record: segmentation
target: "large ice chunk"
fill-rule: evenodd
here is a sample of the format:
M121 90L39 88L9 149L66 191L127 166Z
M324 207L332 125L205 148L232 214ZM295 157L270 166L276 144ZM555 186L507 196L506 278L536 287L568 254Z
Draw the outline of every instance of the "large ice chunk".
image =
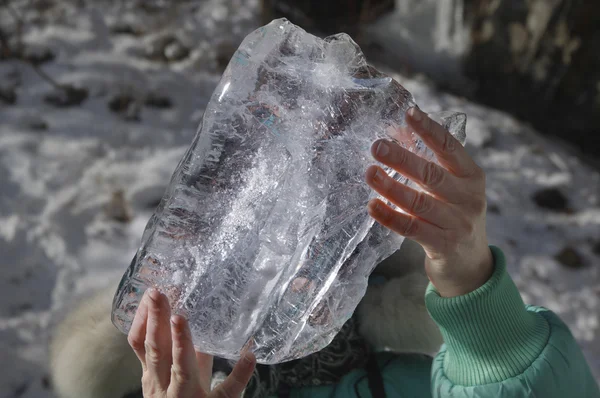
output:
M399 248L403 238L376 224L366 211L367 201L377 195L364 183L365 170L373 162L369 148L376 138L386 137L431 160L432 154L413 133L396 134L405 126L404 112L415 104L411 94L397 82L368 65L359 47L345 33L319 39L284 19L276 20L248 35L234 55L208 105L200 129L177 168L162 201L147 224L140 248L122 279L113 303L113 324L127 334L142 294L148 286L155 286L169 297L174 311L189 317L195 345L202 351L226 358L237 359L243 346L250 344L260 363L277 363L305 356L326 346L353 312L366 291L368 277L375 265ZM462 114L450 114L443 121L463 143L466 117ZM388 169L393 178L408 184L404 177Z

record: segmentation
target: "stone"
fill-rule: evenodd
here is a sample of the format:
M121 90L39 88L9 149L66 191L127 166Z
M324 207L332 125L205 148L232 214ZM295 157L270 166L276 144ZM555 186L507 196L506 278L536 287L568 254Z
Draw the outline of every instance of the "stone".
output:
M539 207L557 212L568 212L569 210L568 206L569 202L567 197L559 190L556 188L547 188L536 191L533 195L532 199Z
M44 131L48 130L48 126L47 122L42 119L34 118L33 120L29 122L28 126L33 130L38 131Z
M501 214L501 210L499 206L496 204L488 204L488 205L487 209L488 213L499 215Z
M188 57L190 53L190 49L185 46L175 35L165 34L166 35L161 35L154 38L149 42L145 49L145 57L150 60L166 62L175 62L180 61Z
M581 256L574 248L570 247L566 247L560 251L555 257L558 262L568 268L575 269L581 268L586 264Z
M110 28L111 33L118 35L123 35L140 36L144 33L137 27L130 23L119 21L112 25Z
M170 34L166 34L164 35L160 35L153 38L149 41L145 47L145 57L150 60L159 61L166 61L165 48L170 44L176 41L176 37Z
M77 87L69 85L64 85L60 88L56 88L54 92L48 94L44 97L44 101L47 103L57 107L66 107L77 106L87 99L88 95L88 90L83 87Z
M128 203L122 190L117 190L113 192L110 200L107 204L105 208L106 215L111 219L119 222L126 223L131 221L132 217L132 212Z
M167 60L173 62L180 61L188 57L190 53L190 49L185 46L177 40L166 46L164 50L164 54Z
M126 93L122 93L116 95L109 100L108 104L108 108L113 112L121 115L125 120L134 121L139 121L140 119L139 112L140 114L140 106L138 102L134 96Z
M168 97L155 93L151 93L146 96L145 102L144 100L144 105L155 108L167 109L172 107L172 101Z
M173 312L185 315L190 322L194 344L201 351L228 359L238 359L243 348L250 347L260 363L271 364L303 357L328 345L353 312L367 289L368 278L375 265L399 249L403 238L378 224L366 212L367 201L378 196L364 181L365 169L374 162L369 149L376 139L387 138L432 162L435 156L415 134L406 129L405 112L416 104L411 94L397 82L369 65L357 44L346 33L319 39L286 20L278 19L248 35L234 54L206 108L200 129L175 171L166 192L146 226L139 249L123 277L113 303L112 320L119 330L127 334L143 292L152 285L168 296ZM465 140L466 115L457 113L441 113L434 115L463 145ZM415 185L388 167L388 174L401 183Z

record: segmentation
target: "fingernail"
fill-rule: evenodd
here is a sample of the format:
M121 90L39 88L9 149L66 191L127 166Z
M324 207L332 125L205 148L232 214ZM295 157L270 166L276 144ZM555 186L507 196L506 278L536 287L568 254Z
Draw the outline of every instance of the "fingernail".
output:
M422 115L420 109L419 111L416 107L412 107L414 108L409 109L408 113L411 117L414 120L418 122L422 120Z
M378 212L380 209L379 202L375 200L369 202L371 210L374 212Z
M157 289L153 288L149 288L147 291L150 299L156 302L160 298L160 294Z
M389 152L389 147L386 142L382 140L383 141L379 141L376 151L377 156L383 157L387 155Z
M384 179L384 176L382 170L378 168L373 178L376 183L382 183Z

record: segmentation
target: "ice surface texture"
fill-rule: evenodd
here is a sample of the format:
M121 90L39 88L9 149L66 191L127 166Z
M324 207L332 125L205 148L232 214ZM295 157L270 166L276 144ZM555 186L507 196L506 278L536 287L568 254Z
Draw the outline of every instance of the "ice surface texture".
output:
M113 324L127 334L144 289L153 285L169 297L174 311L189 318L195 345L204 352L231 359L238 358L243 347L249 343L260 363L273 364L305 356L326 346L352 314L366 290L368 277L375 265L399 248L403 238L376 224L366 211L367 200L377 196L364 181L365 170L373 162L369 147L378 138L394 139L417 154L432 160L432 154L413 133L398 135L407 109L415 105L412 95L393 79L368 66L362 52L349 36L341 33L321 40L284 19L278 19L248 35L235 53L209 103L197 135L175 171L164 197L145 228L141 246L120 283L113 305ZM448 114L441 121L464 143L466 118L464 114ZM408 182L392 170L387 170L397 181Z

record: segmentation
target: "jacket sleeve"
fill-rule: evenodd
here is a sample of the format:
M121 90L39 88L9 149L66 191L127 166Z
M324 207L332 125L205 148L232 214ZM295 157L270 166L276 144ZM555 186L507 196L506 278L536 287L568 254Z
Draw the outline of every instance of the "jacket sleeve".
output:
M575 397L600 398L600 391L578 345L567 327L555 313L541 307L525 306L515 285L506 270L505 257L500 249L491 246L496 266L492 277L480 288L466 295L450 298L442 298L432 284L428 286L425 298L427 309L440 328L445 342L435 359L432 368L432 397L509 397L513 398L536 397L552 398Z

